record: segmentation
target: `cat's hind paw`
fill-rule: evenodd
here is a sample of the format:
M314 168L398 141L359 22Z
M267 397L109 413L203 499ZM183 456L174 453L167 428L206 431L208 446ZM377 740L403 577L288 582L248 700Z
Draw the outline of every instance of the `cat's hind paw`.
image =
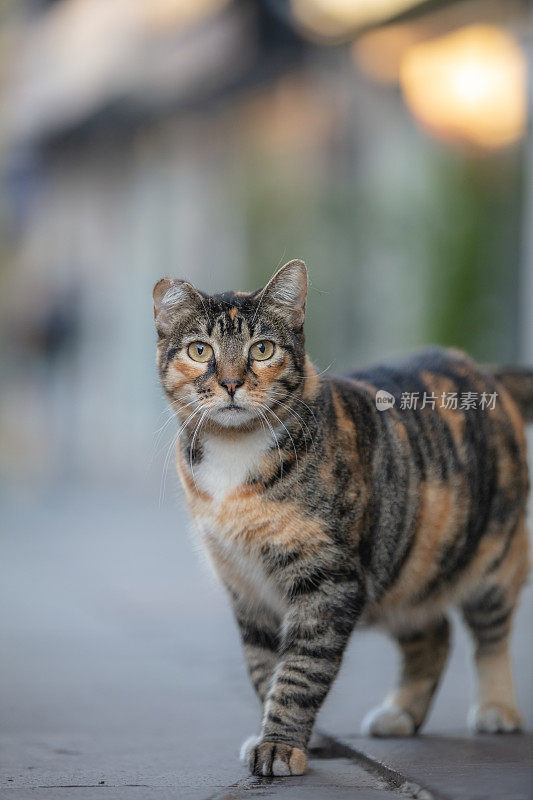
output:
M413 719L409 713L394 705L390 704L384 704L373 709L367 713L363 720L361 727L362 734L366 736L383 737L390 737L411 736L415 734L415 724Z
M307 759L305 754L301 749L277 742L258 742L256 738L256 743L252 743L247 750L248 766L252 775L269 777L274 776L280 776L303 775L307 768ZM251 742L252 737L244 743L241 754L243 754L245 746Z
M470 729L475 733L501 734L506 733L517 733L523 730L523 721L517 709L511 706L494 703L485 703L487 704L473 706L470 710L468 717L468 724Z

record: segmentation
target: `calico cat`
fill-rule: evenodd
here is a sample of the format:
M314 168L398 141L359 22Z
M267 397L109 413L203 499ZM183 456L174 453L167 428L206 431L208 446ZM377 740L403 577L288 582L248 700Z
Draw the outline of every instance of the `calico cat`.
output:
M240 631L250 676L263 707L262 732L243 746L242 755L254 775L299 775L307 769L305 751L316 715L340 667L343 652L355 625L376 624L397 639L403 662L397 688L363 722L363 731L376 736L414 735L423 723L450 649L446 607L459 606L474 640L479 697L469 716L475 732L519 731L522 723L515 701L509 651L512 618L528 569L528 543L524 521L528 483L524 421L533 419L533 371L483 369L459 351L431 348L399 363L370 368L344 377L317 374L305 352L303 331L308 271L299 259L283 266L262 290L207 295L183 280L160 279L154 289L158 368L163 387L181 423L176 462L190 509L205 548L229 595ZM384 411L375 405L378 392L391 396ZM404 399L415 395L422 400L415 408ZM455 396L455 402L440 404L440 398Z

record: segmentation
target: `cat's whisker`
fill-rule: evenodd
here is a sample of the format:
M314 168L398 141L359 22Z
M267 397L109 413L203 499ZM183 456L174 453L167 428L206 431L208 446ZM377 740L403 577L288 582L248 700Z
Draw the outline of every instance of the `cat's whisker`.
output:
M299 475L299 462L297 449L293 438L288 428L276 413L272 409L267 406L264 407L271 413L282 426L288 434L290 440L294 451L296 462L296 471Z
M292 416L296 419L301 429L304 436L304 442L306 454L308 456L307 438L309 438L314 450L316 457L317 453L313 438L310 433L309 428L303 419L292 409L284 403L272 397L273 402L277 405L282 406Z
M204 420L207 416L209 412L209 409L203 411L203 413L199 421L196 426L192 439L189 451L189 458L190 468L193 479L197 492L200 492L196 479L194 471L193 462L193 457L195 442L199 431Z
M298 475L299 469L299 463L297 451L293 438L289 430L283 422L275 412L267 406L263 404L259 404L262 408L271 413L276 419L280 425L284 428L288 435L293 447L295 455L296 463L296 470Z
M264 421L268 427L273 437L277 447L280 463L280 480L283 475L283 460L280 449L278 439L274 430L271 424L262 411L258 407L257 409L258 413ZM255 405L258 406L257 401L255 401Z
M312 409L291 393L281 393L271 390L258 390L267 395L277 403L284 406L291 414L295 415L306 428L308 433L309 438L315 450L316 455L316 449L314 445L314 438L311 434L309 427L305 421L294 409L290 409L290 407L279 400L273 399L277 397L282 397L288 400L289 398L300 402L308 409L318 427L317 421Z
M164 414L168 417L173 415L174 413L172 406L172 404L176 401L169 401L170 407L165 407L167 408L162 409L159 415L161 418Z
M178 437L177 432L173 437L168 447L164 462L161 480L159 498L159 505L161 506L163 502L164 498L168 468L171 456L176 444Z
M255 320L259 311L264 298L265 293L263 289L260 297L259 302L256 308L254 315L252 319L252 326L255 322Z
M183 406L178 400L169 400L169 406L161 411L160 416L164 414L167 416L167 420L163 423L162 427L164 427L168 421L168 419L172 419L176 414L176 410ZM157 433L162 429L158 429L155 433Z
M200 293L198 293L200 298L201 303L205 313L208 325L211 323L211 319L209 315L202 296Z
M160 507L163 503L165 491L166 486L166 482L171 455L175 448L178 438L177 432L172 438L172 439L168 446L167 451L165 458L163 467L160 487L159 500Z
M179 412L183 411L195 403L201 404L202 402L199 398L195 397L189 402L182 406L178 409Z
M162 434L171 422L176 418L177 414L176 410L173 407L167 410L171 413L168 418L160 428L155 432L154 455L157 450ZM196 398L189 402L185 404L178 407L178 411L183 411L194 403L199 402ZM178 402L177 401L173 401L173 404Z
M170 419L174 416L181 410L189 406L199 398L195 397L188 402L183 402L187 399L187 395L184 399L177 399L169 400L169 407L165 409L161 412L161 416L164 412ZM188 394L189 398L191 396L189 392Z
M154 446L154 456L157 449L161 436L163 432L172 420L176 419L177 413L173 411L169 418L159 430L157 434L156 440ZM179 408L179 411L183 411L195 403L201 402L196 398L184 405Z
M298 402L308 410L318 428L318 422L314 413L310 406L306 403L300 398L292 392L287 391L284 393L269 389L263 390L258 390L267 393L273 396L278 396L284 399L290 399Z
M298 420L303 430L304 425L310 440L312 440L309 427L305 421L297 412L284 402L280 400L276 399L276 397L282 396L288 399L289 396L282 395L274 391L262 390L267 396L268 394L268 399L272 399L275 403L280 405L285 408L288 412Z
M170 403L171 407L164 410L164 411L168 416L165 422L161 426L161 427L154 432L154 441L151 456L148 463L148 469L152 466L155 458L159 451L159 446L163 433L169 425L176 417L176 413L173 406L179 401L173 400Z
M175 434L167 450L163 468L163 471L160 489L159 503L161 506L164 498L164 492L166 483L166 479L172 451L173 451L178 440L182 432L186 426L203 408L201 405L195 409L178 429Z
M333 359L330 363L325 369L319 372L309 376L300 376L301 381L302 380L309 380L317 377L326 373L334 364L336 360L337 359Z

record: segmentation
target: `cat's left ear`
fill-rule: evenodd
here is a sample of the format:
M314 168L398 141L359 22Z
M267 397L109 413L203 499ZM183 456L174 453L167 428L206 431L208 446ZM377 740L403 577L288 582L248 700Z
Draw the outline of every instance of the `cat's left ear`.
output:
M298 259L289 262L279 269L262 291L262 302L271 304L288 319L295 328L302 327L304 322L306 299L308 287L308 276L305 264L302 260Z
M155 324L160 337L165 337L170 334L176 315L186 309L191 309L203 304L199 293L189 282L178 279L162 278L155 285L153 291L154 314Z

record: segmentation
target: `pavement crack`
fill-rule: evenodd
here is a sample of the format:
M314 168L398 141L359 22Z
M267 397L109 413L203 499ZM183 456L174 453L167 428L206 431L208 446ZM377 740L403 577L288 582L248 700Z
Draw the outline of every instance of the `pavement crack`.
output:
M64 784L42 785L37 786L38 789L55 789L92 788L106 789L111 788L152 788L147 784L109 784L102 782L97 783L87 784Z
M323 731L316 732L320 738L320 743L309 751L312 757L323 758L345 758L355 763L373 777L381 782L388 789L406 795L414 800L451 800L450 797L434 790L422 786L400 772L388 766L382 762L357 749L350 743L332 736Z

